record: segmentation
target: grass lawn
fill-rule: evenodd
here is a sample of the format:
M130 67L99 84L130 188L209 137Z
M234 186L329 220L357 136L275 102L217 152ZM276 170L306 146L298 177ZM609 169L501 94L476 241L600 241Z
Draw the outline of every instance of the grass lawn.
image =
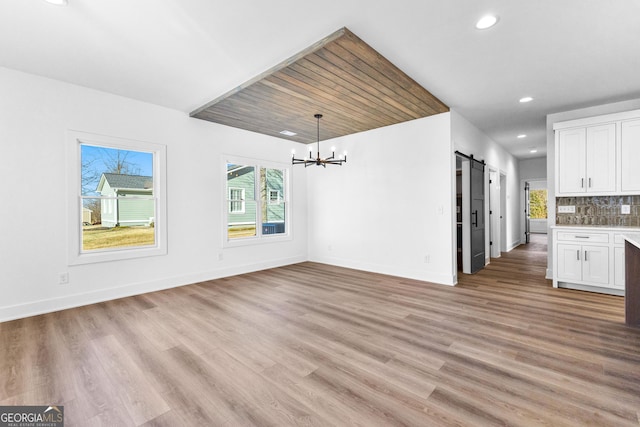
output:
M228 229L228 239L255 236L256 234L256 229L255 225L246 225L244 226L230 226Z
M104 228L100 226L84 226L82 236L82 246L83 250L93 250L107 248L127 247L155 245L155 232L153 227L142 226Z

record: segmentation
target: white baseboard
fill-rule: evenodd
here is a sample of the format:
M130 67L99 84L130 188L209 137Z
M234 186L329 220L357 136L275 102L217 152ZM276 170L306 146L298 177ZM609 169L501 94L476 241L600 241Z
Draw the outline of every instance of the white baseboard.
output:
M166 278L145 282L134 283L123 286L95 291L36 301L10 306L0 307L0 322L8 321L62 310L121 298L161 290L242 274L299 263L306 261L306 257L300 256L251 264L241 265L214 270Z
M411 279L451 286L455 286L456 280L455 275L447 275L413 269L404 267L400 267L389 265L373 264L349 259L321 256L313 256L308 260L315 262L347 268Z
M509 252L521 244L521 243L520 239L513 241L505 252Z

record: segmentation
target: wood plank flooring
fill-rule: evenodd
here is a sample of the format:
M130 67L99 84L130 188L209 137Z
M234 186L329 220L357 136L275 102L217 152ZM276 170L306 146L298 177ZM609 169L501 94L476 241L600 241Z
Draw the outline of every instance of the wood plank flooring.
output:
M457 288L312 263L305 263L147 294L0 324L0 404L64 404L67 426L295 426L461 425L640 426L640 329L624 326L623 298L554 288L544 278L546 255L544 243L533 243L505 254L476 275L460 277Z

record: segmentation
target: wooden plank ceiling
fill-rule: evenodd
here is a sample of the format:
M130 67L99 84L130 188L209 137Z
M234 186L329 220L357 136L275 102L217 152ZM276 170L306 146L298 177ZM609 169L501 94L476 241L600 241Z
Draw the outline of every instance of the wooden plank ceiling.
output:
M346 28L342 28L329 36L269 70L191 113L193 117L247 130L303 143L312 143L317 141L317 122L313 114L323 114L320 124L320 139L324 140L450 111L448 107ZM280 133L284 130L295 132L296 136L286 136Z

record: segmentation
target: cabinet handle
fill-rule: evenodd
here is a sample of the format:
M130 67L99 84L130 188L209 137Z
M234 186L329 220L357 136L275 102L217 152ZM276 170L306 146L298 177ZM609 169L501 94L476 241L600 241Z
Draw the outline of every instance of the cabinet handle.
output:
M584 178L581 178L581 188L584 188Z
M580 250L576 250L577 258L578 262L580 259Z
M583 239L587 239L591 237L589 236L582 236L576 235L573 237Z
M585 249L584 256L584 261L588 261L587 256L587 252Z
M591 182L591 178L589 178L588 181L588 187L591 188L592 186Z

